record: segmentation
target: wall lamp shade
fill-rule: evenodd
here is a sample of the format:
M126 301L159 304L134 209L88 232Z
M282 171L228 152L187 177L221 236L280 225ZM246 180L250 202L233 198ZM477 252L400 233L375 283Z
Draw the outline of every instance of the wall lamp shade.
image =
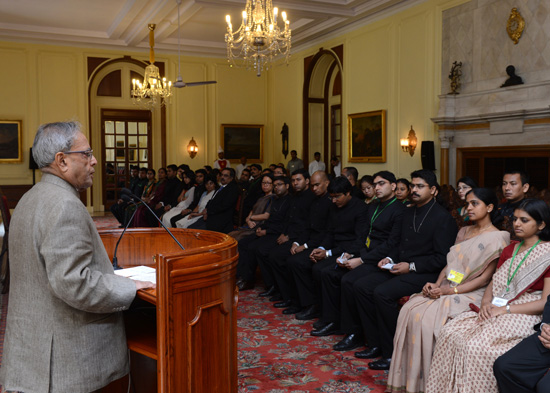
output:
M195 157L198 152L198 147L196 141L194 141L193 136L192 138L187 146L187 150L192 160Z
M417 143L417 137L412 125L411 124L411 128L409 131L407 138L404 138L400 139L400 145L403 151L409 153L411 157L413 156L416 149Z

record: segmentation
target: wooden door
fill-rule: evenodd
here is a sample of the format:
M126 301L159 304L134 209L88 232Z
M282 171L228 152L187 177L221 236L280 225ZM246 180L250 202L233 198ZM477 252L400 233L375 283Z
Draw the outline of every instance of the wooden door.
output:
M103 204L106 210L119 199L121 189L129 186L131 166L149 167L152 161L151 154L151 112L142 110L108 110L102 110L101 122L102 126L102 158L101 162L103 177L102 186Z

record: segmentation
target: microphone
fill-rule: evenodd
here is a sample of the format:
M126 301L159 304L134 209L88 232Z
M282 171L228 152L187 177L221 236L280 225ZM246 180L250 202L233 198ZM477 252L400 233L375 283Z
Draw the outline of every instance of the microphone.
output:
M118 266L118 260L116 255L119 244L122 238L133 219L137 211L137 205L128 195L124 194L120 196L122 197L121 198L124 202L131 203L136 207L131 217L127 223L116 244L114 252L113 261L113 266L114 270L118 270L122 269Z
M152 213L155 218L160 224L170 235L173 239L180 247L182 250L186 250L185 249L172 233L164 224L158 217L148 204L143 201L142 199L135 195L127 188L123 188L121 191L121 196L126 196L132 199L136 199L142 202L143 205Z

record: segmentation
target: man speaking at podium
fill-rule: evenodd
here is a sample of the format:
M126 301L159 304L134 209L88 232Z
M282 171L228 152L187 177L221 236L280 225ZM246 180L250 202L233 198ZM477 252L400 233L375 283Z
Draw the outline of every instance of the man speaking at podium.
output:
M33 144L33 156L43 173L42 180L23 196L16 208L11 221L9 241L11 278L6 332L0 379L4 390L41 393L87 393L97 390L128 373L128 353L121 311L129 307L138 289L154 287L152 283L135 281L115 275L110 261L92 219L79 198L79 193L92 185L94 170L97 161L77 122L44 124L39 128Z

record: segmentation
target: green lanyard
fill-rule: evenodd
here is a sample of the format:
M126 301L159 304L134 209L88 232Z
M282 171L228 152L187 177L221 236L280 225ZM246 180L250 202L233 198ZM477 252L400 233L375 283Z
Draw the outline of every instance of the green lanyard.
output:
M378 213L378 210L380 206L380 203L377 207L371 219L369 232L369 236L372 231L372 226L376 219L382 214L384 210L396 201L397 199L395 196L394 199L388 204Z
M521 261L513 273L513 274L510 278L510 274L513 263L518 252L524 243L524 239L520 244L519 247L515 250L509 267L508 274L507 284L506 288L506 292L510 291L509 290L509 286L511 282L515 276L517 272L529 255L534 248L539 244L541 240L539 239L528 251L527 253Z

